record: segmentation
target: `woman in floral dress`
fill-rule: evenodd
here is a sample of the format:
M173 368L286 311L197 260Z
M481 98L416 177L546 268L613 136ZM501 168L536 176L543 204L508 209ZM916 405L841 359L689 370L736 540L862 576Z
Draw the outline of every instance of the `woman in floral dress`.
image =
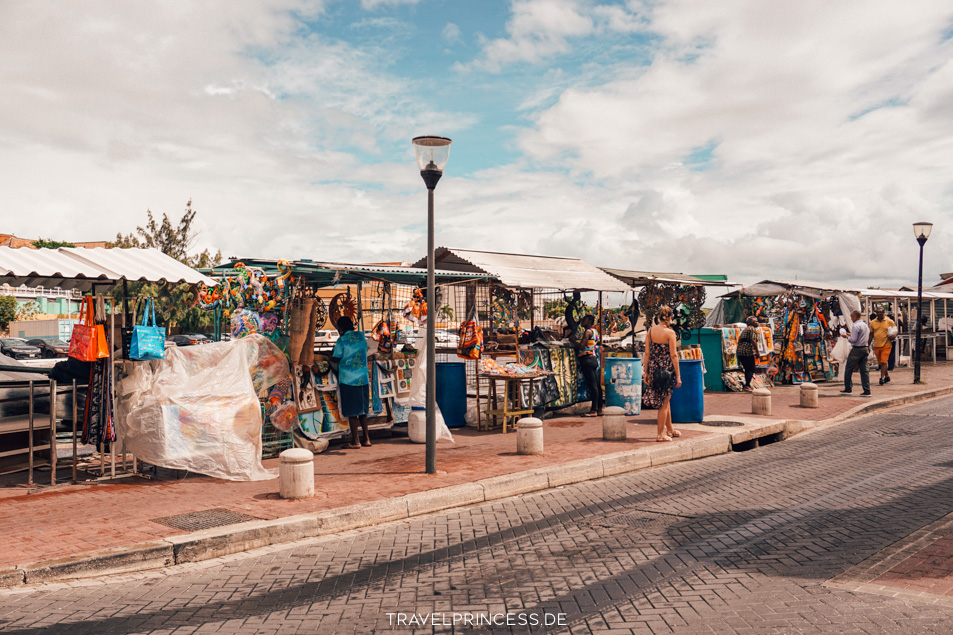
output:
M677 339L674 331L670 326L673 315L672 308L663 305L658 312L658 324L648 329L646 340L645 356L643 360L643 383L645 387L643 402L647 407L657 408L657 442L672 441L672 438L681 436L679 432L672 427L670 400L673 390L681 385L676 343Z

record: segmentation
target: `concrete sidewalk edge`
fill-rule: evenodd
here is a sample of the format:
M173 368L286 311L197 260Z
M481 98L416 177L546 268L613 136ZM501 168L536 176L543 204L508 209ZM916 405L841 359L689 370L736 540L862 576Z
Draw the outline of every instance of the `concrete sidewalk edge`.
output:
M267 546L338 533L458 507L487 502L661 465L732 452L732 445L780 433L782 439L806 431L832 425L879 410L953 394L953 385L864 404L825 420L770 420L746 423L745 429L728 432L713 432L700 437L493 477L474 482L408 494L404 496L320 512L268 520L254 521L67 557L36 562L0 570L0 587L13 587L153 569L206 560Z

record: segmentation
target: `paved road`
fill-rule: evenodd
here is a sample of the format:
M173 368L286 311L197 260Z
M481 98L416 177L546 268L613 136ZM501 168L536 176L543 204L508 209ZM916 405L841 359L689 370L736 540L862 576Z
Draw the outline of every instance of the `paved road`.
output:
M334 633L407 631L415 616L437 613L440 623L469 619L511 620L513 631L525 631L520 622L565 622L537 632L838 632L950 632L953 607L837 589L823 583L953 510L953 397L865 418L750 451L668 466L383 526L152 573L0 594L0 631L15 633Z

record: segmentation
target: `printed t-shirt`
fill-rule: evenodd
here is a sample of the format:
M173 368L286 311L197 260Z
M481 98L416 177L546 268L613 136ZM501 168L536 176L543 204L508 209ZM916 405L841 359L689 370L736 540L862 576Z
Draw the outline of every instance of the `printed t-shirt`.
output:
M367 351L366 339L363 333L351 330L340 336L335 345L331 357L340 359L339 370L339 381L344 384L355 386L363 386L368 384Z
M889 341L887 333L888 328L896 325L894 321L888 317L885 316L883 320L875 319L870 322L870 330L873 335L873 347L878 348L885 346Z

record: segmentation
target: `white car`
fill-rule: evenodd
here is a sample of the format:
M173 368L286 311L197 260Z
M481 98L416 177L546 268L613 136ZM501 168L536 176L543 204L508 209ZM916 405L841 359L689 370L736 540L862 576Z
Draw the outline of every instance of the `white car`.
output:
M335 330L319 330L315 332L314 345L316 347L330 347L334 345L339 338L339 333Z

